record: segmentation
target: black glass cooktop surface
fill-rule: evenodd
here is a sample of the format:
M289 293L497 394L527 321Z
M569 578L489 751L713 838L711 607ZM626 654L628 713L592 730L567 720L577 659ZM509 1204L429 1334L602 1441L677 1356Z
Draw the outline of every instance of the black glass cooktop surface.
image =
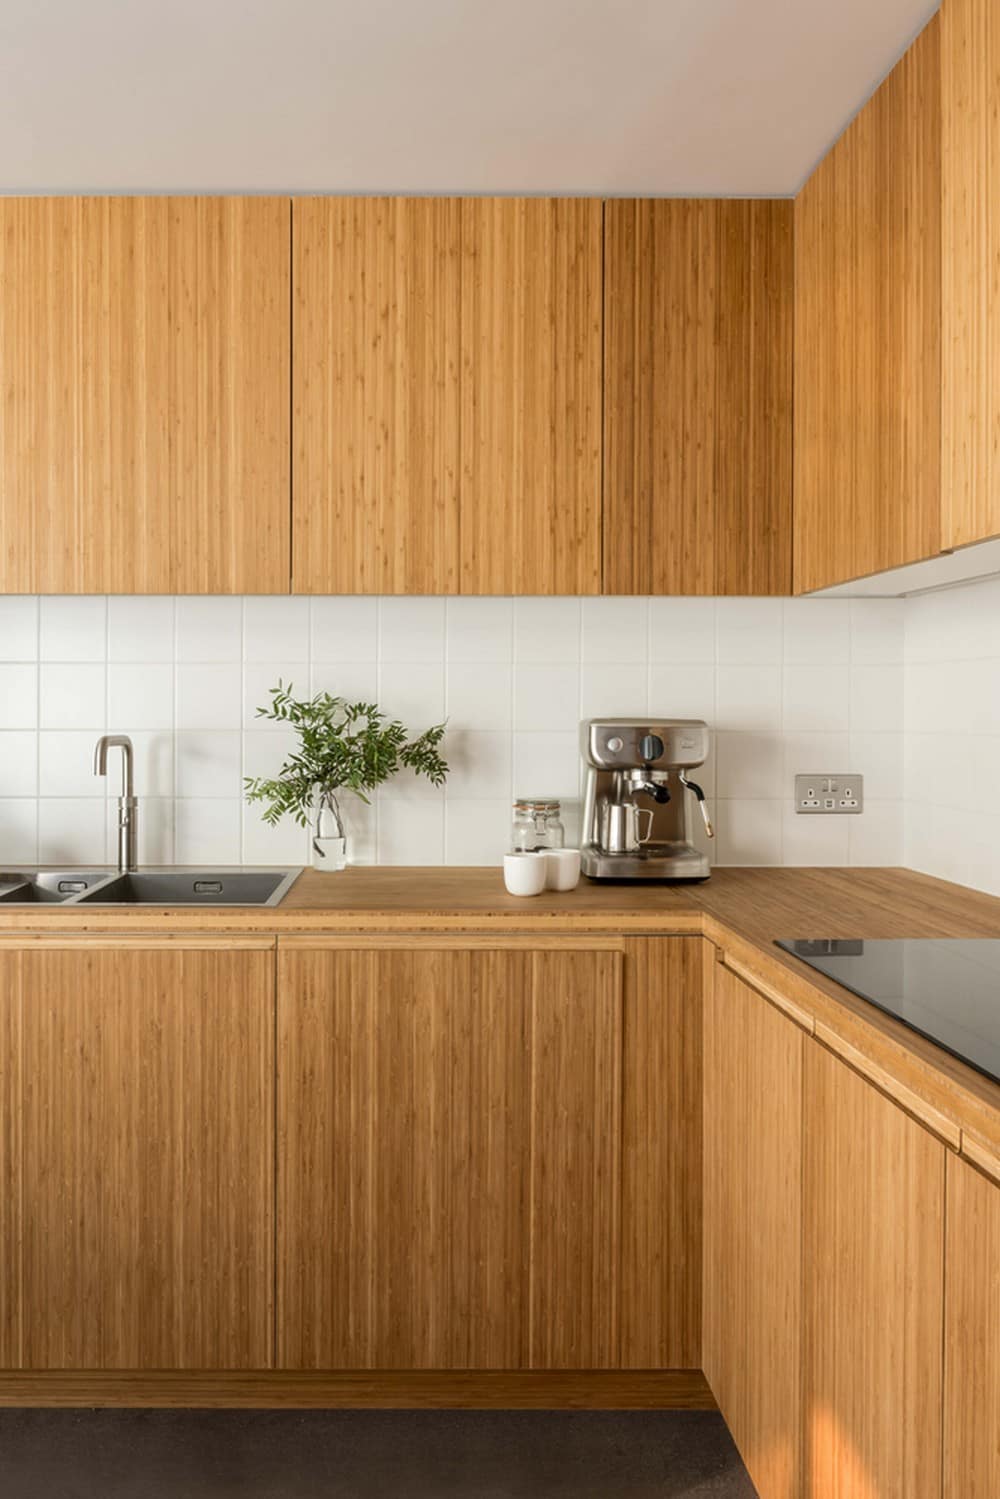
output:
M1000 939L908 939L888 940L792 939L779 941L777 945L900 1021L994 1080L1000 1082Z

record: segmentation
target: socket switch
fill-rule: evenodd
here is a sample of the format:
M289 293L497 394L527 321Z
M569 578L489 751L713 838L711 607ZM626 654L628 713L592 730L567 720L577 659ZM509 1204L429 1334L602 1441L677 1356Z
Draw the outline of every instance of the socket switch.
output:
M863 811L863 776L846 774L795 775L795 809L798 814L855 814Z

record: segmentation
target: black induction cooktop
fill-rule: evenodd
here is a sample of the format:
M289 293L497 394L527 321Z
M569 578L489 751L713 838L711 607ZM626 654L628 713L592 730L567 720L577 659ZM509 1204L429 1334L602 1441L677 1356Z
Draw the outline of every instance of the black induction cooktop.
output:
M901 1022L993 1080L1000 1082L1000 939L903 939L893 940L794 939L778 941L777 945Z

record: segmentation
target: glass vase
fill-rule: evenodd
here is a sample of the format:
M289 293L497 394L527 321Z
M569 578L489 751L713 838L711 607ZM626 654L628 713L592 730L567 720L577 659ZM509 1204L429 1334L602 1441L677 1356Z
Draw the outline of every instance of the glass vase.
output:
M312 839L312 863L314 868L326 872L336 872L344 869L346 865L346 837L336 797L332 790L320 789L316 797Z

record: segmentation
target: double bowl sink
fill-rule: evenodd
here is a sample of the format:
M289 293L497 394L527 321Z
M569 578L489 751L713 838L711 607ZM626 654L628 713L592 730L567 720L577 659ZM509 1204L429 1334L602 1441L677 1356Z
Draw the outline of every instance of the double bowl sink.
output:
M197 867L117 873L107 869L6 872L0 873L0 903L16 905L40 903L69 905L164 906L235 906L272 907L278 905L298 875L301 869L247 869L214 871Z

